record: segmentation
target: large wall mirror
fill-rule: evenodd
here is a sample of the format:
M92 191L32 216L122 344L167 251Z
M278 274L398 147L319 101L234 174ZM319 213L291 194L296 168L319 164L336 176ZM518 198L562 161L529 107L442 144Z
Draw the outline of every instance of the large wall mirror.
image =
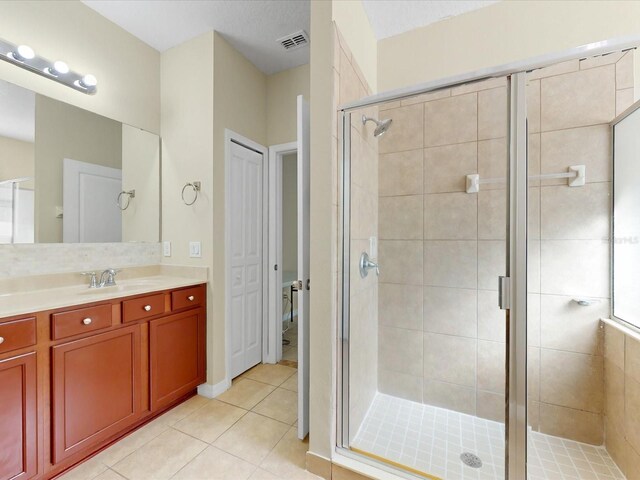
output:
M613 198L613 279L613 316L640 329L640 102L638 102L613 122L614 193Z
M130 242L156 242L160 240L160 141L159 136L36 93L0 79L0 244Z

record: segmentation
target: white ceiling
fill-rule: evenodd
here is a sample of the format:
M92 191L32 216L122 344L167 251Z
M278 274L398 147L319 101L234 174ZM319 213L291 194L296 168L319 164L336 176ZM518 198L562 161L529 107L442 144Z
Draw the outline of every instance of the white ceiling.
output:
M271 74L301 65L309 62L309 46L292 51L285 51L276 40L301 29L310 34L310 0L82 0L85 4L154 48L162 52L206 32L214 30L222 34L231 44L264 73ZM497 0L362 0L375 35L379 40L451 17L496 3Z
M406 32L419 27L431 24L449 17L458 15L490 5L498 2L496 0L368 0L363 0L363 4L376 38L379 40Z
M309 46L286 52L276 40L301 29L310 34L310 2L306 0L220 0L211 1L191 0L174 1L158 0L133 1L129 0L82 0L85 4L154 48L162 52L206 32L213 30L218 32L259 69L267 75L305 64L309 62Z
M31 91L17 86L8 82L0 81L0 136L7 137L28 142L34 142L35 132L35 93Z

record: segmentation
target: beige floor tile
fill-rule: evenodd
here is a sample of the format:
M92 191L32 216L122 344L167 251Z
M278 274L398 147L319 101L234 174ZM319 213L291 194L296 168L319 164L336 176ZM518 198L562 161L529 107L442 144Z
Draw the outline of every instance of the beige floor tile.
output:
M285 434L289 427L285 424L257 414L249 412L230 429L226 432L215 442L215 446L225 451L255 464L259 464L269 453Z
M258 468L254 473L249 479L250 480L281 480L280 477L276 476L269 472L262 469Z
M281 385L281 389L282 388L295 392L299 391L298 390L298 375L293 375L290 377Z
M189 415L209 402L211 399L198 395L197 395L180 404L162 415L155 420L159 423L162 423L166 425L174 425L175 423Z
M260 382L255 381L247 378L243 378L232 386L229 390L215 398L221 401L247 410L251 409L273 391L277 387Z
M289 346L286 350L283 350L283 355L282 360L297 361L298 359L298 354L297 347L293 346Z
M250 477L256 469L255 465L240 459L221 450L213 446L209 446L175 475L171 480L245 480Z
M207 444L174 429L169 429L159 436L116 464L113 469L130 480L161 480L170 478L203 450L207 447Z
M247 412L238 407L221 402L214 399L210 402L175 424L174 428L203 441L209 443L214 441L242 417Z
M114 471L110 469L108 469L93 479L94 480L124 480L126 479Z
M107 470L107 466L95 458L92 458L71 470L59 478L59 480L85 480L92 479L103 473Z
M291 428L269 454L261 464L260 467L283 478L290 479L298 479L317 478L305 470L306 462L306 453L308 449L308 442L304 441L300 441L297 437L297 428Z
M252 411L290 425L297 420L297 393L283 388L279 388L274 391L256 406Z
M262 364L255 367L247 373L246 378L276 386L280 385L292 375L296 372L296 369L280 365L266 364Z
M158 436L170 427L164 423L156 419L117 442L99 454L95 457L108 466L112 466L133 452Z

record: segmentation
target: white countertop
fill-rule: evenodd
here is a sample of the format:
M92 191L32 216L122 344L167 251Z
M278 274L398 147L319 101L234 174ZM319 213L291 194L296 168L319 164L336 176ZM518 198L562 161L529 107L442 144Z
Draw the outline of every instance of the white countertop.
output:
M57 283L52 283L50 288L43 286L41 281L34 280L31 289L25 288L5 293L0 293L0 318L33 313L46 310L68 307L102 301L165 290L191 286L206 283L206 269L193 269L180 267L174 271L164 267L155 271L140 272L154 274L139 276L130 276L120 281L116 278L117 286L88 289L88 283L55 287Z

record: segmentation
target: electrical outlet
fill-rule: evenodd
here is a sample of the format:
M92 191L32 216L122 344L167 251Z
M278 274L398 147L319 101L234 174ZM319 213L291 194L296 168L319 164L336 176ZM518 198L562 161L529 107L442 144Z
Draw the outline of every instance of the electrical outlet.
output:
M201 242L199 241L190 241L189 244L189 256L192 258L200 258L201 256Z
M169 241L164 241L163 244L163 253L164 257L170 257L171 255L171 242Z

